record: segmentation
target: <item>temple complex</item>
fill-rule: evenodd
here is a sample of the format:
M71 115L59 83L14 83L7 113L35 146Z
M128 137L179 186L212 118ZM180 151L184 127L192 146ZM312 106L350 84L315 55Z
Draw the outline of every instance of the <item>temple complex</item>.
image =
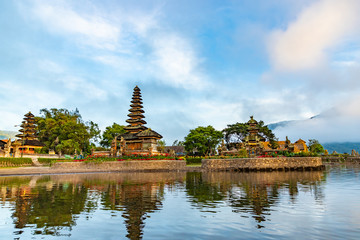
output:
M247 122L248 130L249 134L245 137L242 143L238 143L238 147L234 149L227 150L224 142L218 149L219 155L234 155L238 154L241 149L245 149L248 157L254 157L262 155L273 152L281 151L285 151L293 153L308 152L308 148L304 140L300 139L293 143L286 137L286 141L277 141L277 148L272 148L271 143L267 141L260 135L259 136L259 131L258 122L251 116L249 121Z
M20 124L21 129L18 131L21 133L15 136L19 138L12 143L12 151L16 156L18 153L25 154L33 154L35 153L35 149L40 149L45 145L39 141L36 135L36 126L34 116L30 111L29 113L25 114L24 118L21 125Z
M113 142L112 151L113 155L134 154L134 153L143 154L157 154L157 141L163 137L160 134L151 129L144 126L146 123L145 118L143 114L144 112L143 108L140 88L137 85L134 89L131 102L128 117L130 118L125 121L129 124L124 128L127 132L116 137Z

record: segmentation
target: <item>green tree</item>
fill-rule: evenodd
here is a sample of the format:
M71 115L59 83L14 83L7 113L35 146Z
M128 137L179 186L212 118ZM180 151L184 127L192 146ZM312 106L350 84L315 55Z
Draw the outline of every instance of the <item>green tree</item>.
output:
M172 145L173 146L184 146L184 141L175 140Z
M323 147L319 142L318 140L314 139L309 139L308 142L308 147L310 151L310 152L318 154L324 153L324 151L325 151Z
M244 140L245 137L249 134L248 125L247 123L236 123L234 124L230 124L222 131L224 135L224 138L228 147L230 147L230 145L234 143L238 143ZM259 132L258 135L266 140L270 142L270 146L274 149L278 147L277 139L274 134L262 120L260 122L259 120L257 127L259 128Z
M69 111L66 109L59 109L53 108L51 109L41 109L39 113L43 115L35 118L38 128L38 132L37 132L39 140L45 144L45 150L54 149L56 152L64 154L72 154L81 152L86 153L90 153L92 142L97 142L99 137L100 131L97 124L91 121L85 122L82 119L78 110L73 111Z
M118 123L113 123L112 126L110 126L106 127L105 131L103 132L101 142L100 140L100 145L107 148L111 147L111 143L115 137L121 134L123 134L127 131L124 128L125 126L117 124Z
M166 144L165 140L158 140L157 143L157 149L159 152L163 152L165 148Z
M222 131L224 135L224 138L228 146L228 148L230 143L238 143L242 141L249 132L248 131L248 127L246 123L234 123L236 124L231 124L227 125L227 128L226 128Z
M221 140L223 136L222 132L216 130L211 126L204 127L200 126L195 129L190 130L190 132L185 138L184 144L185 148L185 149L189 154L193 154L196 150L200 155L207 155L214 152L216 147L219 143Z

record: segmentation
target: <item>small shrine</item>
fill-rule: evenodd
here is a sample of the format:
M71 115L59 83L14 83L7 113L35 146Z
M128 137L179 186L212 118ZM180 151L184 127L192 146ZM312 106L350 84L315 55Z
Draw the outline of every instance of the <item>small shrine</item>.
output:
M153 130L144 126L146 123L142 104L141 91L137 85L134 89L130 106L128 117L130 118L125 121L129 124L124 128L127 132L118 136L113 140L112 149L112 154L116 156L117 155L130 154L138 153L136 154L158 154L157 147L157 141L163 137L160 134Z
M258 132L259 132L258 123L254 118L253 120L253 116L251 116L249 121L247 122L249 133L245 138L244 141L244 145L249 157L254 157L262 154L263 146L262 144L263 140L259 135Z
M21 129L18 131L21 133L15 136L19 138L12 143L13 153L18 156L18 153L25 154L33 154L35 153L35 149L40 149L45 145L39 141L36 135L36 127L34 115L30 112L26 114L25 113L21 126L20 124Z

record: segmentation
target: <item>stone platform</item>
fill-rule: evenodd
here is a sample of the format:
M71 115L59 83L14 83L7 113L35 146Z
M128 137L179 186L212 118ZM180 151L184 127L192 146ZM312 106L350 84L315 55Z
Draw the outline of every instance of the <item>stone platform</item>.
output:
M205 171L251 171L274 170L301 170L322 169L323 167L322 159L319 157L281 157L277 158L252 158L218 159L202 159L202 169Z

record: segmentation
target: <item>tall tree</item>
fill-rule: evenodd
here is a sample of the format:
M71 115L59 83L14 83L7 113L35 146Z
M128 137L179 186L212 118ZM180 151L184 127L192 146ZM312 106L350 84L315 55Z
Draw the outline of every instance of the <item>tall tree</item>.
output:
M247 124L245 123L234 123L236 124L231 124L227 125L227 128L223 129L224 138L226 142L227 146L228 145L231 143L237 143L242 141L245 137L249 133Z
M106 128L102 135L102 140L101 138L100 144L101 146L109 148L111 145L112 140L117 136L126 132L124 129L125 126L117 124L118 123L113 123L112 126L110 126L106 127Z
M204 127L200 126L195 129L190 130L190 132L185 138L184 144L185 148L186 151L190 154L194 153L196 151L201 155L207 155L211 153L211 152L215 152L215 149L221 140L223 136L221 131L216 130L211 126Z
M41 116L35 118L38 128L38 139L45 144L45 149L47 150L52 149L59 153L66 154L72 154L81 152L88 153L91 151L91 146L92 142L97 142L99 137L100 131L97 124L91 121L84 122L78 110L72 111L65 109L59 109L54 108L50 109L41 109L40 112Z

